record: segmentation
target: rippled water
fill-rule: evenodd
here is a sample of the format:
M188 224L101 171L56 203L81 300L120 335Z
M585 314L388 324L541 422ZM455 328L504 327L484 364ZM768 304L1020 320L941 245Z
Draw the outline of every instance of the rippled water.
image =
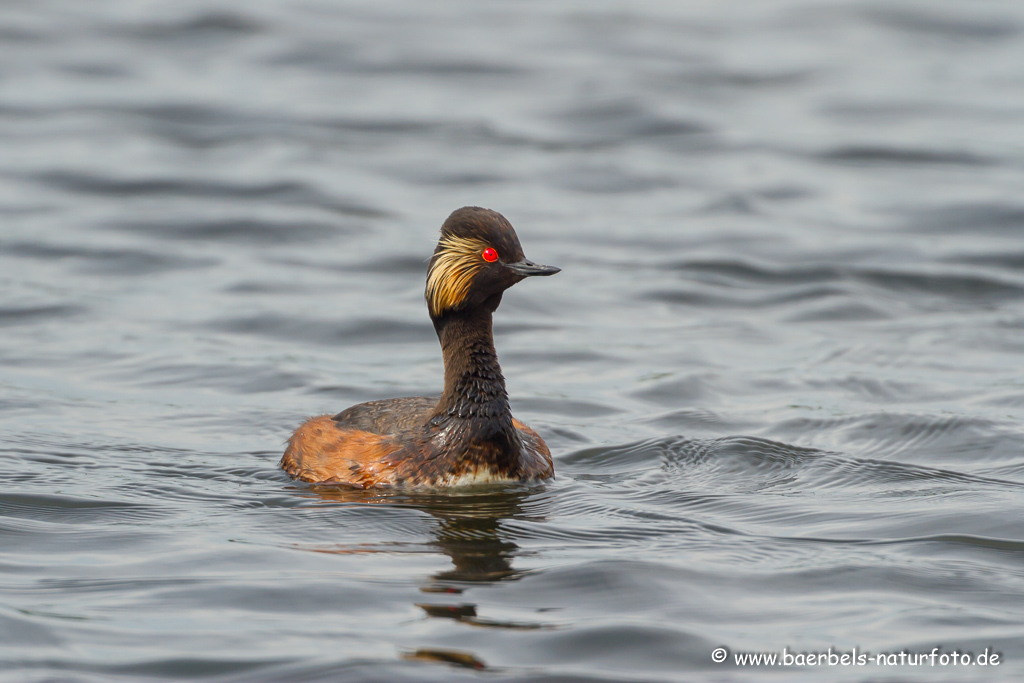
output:
M0 681L790 680L1023 680L1024 666L1024 6L1016 2L247 2L7 1L0 4L0 601ZM355 493L292 483L276 466L286 437L304 417L380 397L436 393L441 381L440 352L421 297L426 261L444 216L465 203L495 208L512 220L531 259L563 267L560 275L510 290L496 318L497 345L517 415L544 435L555 454L557 479L545 486L438 493ZM744 668L710 659L717 645L736 651L995 651L1001 666Z

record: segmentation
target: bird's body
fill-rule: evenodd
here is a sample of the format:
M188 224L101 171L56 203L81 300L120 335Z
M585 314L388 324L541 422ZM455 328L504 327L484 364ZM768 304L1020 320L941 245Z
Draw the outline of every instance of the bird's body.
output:
M442 234L428 270L426 296L430 314L441 343L445 366L445 386L440 397L408 397L361 403L336 415L311 418L293 433L281 465L291 477L311 482L336 483L365 488L384 486L447 486L546 479L554 474L549 449L537 433L512 417L504 382L493 343L492 316L504 290L530 275L551 275L559 270L526 261L513 228L498 212L468 206L453 213L442 227Z

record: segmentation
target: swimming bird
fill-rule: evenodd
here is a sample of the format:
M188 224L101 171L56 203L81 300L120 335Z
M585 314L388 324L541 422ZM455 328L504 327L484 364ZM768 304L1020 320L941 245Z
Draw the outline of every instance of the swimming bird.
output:
M428 310L443 351L445 388L439 397L407 397L361 403L333 416L323 415L309 419L292 434L280 465L291 477L309 482L336 483L361 488L397 486L422 487L446 487L480 483L530 481L553 477L553 464L548 447L538 433L513 417L493 341L492 317L506 289L528 277L553 275L561 269L537 264L526 259L514 228L500 213L479 207L463 207L453 212L442 225L441 235L428 266L425 295Z

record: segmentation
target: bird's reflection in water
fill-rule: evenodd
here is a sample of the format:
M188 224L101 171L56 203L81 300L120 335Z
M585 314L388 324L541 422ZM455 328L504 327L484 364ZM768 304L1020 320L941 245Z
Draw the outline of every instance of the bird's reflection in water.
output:
M527 630L549 628L549 624L491 619L479 615L477 604L460 600L459 596L471 587L516 580L525 574L513 567L513 559L522 552L503 525L509 519L543 520L543 516L526 510L528 502L538 494L538 489L525 486L489 487L441 492L425 492L367 491L327 486L318 486L307 489L326 503L400 506L424 510L438 521L431 533L435 536L428 544L449 557L454 567L429 576L419 590L433 596L430 600L415 604L429 617L449 619L477 627ZM471 653L434 649L418 649L402 653L405 659L439 662L474 669L488 668ZM316 551L342 554L392 551L362 546L355 548L350 547L320 548Z

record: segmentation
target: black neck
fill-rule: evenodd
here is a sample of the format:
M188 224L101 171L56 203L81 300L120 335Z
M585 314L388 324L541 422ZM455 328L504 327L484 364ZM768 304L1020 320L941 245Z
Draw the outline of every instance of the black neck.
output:
M442 347L445 370L444 391L434 412L432 421L435 425L447 420L465 421L476 439L505 443L510 446L514 443L516 432L513 425L505 383L494 348L492 326L492 306L483 306L460 312L448 312L433 321Z

